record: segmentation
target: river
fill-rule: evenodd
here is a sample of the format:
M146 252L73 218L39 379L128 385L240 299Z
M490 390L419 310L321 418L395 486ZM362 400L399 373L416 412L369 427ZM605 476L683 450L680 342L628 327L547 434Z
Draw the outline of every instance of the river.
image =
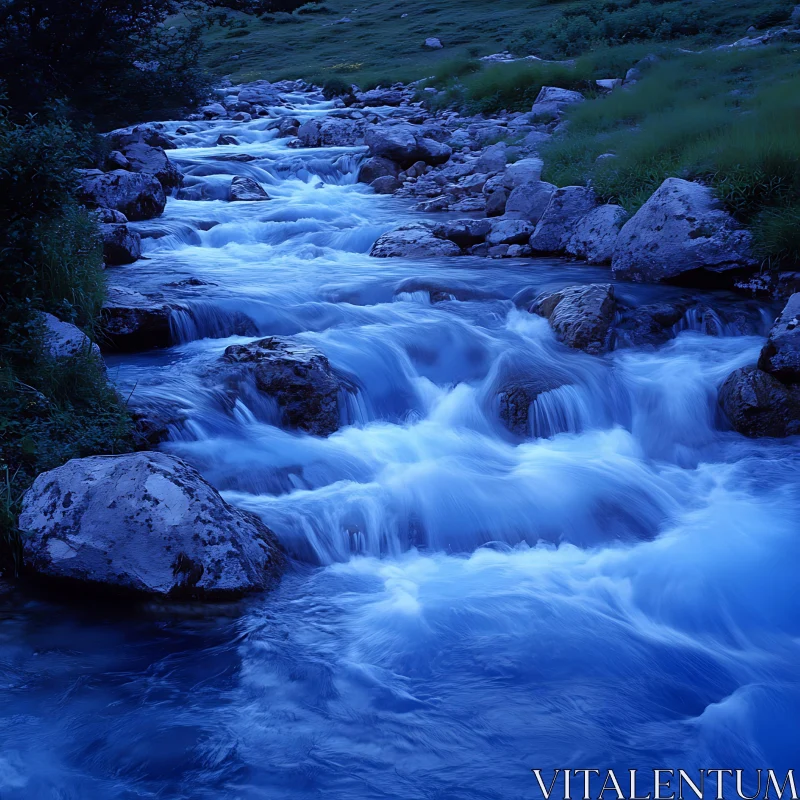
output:
M540 797L531 768L790 768L800 752L799 622L796 581L800 552L800 450L796 439L751 441L723 429L716 408L716 388L733 369L755 361L775 309L762 308L756 335L739 335L723 324L713 337L690 324L658 349L620 347L602 358L570 350L557 341L548 324L513 301L567 285L609 280L607 270L553 259L373 259L367 253L380 233L416 217L405 200L377 196L355 179L362 148L292 149L259 121L199 123L170 156L213 197L223 198L232 174L258 179L273 199L262 203L170 199L164 217L135 226L160 235L145 239L145 260L113 270L113 283L163 296L187 309L172 318L177 344L165 350L108 357L109 371L124 395L177 402L185 418L162 448L193 463L228 501L262 515L294 560L277 591L239 606L190 611L60 606L39 596L11 595L0 602L0 797L4 800L254 800L262 798L505 800ZM267 335L290 335L321 350L354 387L343 428L326 439L281 430L269 402L240 400L231 411L204 375L227 346ZM533 439L517 441L498 420L497 393L519 374L546 376L565 384L536 405ZM633 302L652 301L679 290L619 284L616 294ZM332 105L297 96L292 116L324 115ZM240 145L212 146L220 132L235 133ZM716 308L737 301L720 293L707 295ZM453 299L431 303L430 290L447 292ZM227 160L239 152L256 160Z

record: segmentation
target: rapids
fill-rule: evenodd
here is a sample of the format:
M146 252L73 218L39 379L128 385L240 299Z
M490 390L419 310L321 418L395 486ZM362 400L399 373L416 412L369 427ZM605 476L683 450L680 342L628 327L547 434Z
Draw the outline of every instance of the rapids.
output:
M701 334L697 320L685 318L668 344L646 350L620 346L604 358L569 350L517 301L565 285L609 280L608 271L556 260L371 259L367 252L380 233L416 216L402 200L377 196L355 180L363 148L290 149L264 121L199 123L171 155L209 200L170 199L164 217L139 224L147 258L112 271L113 284L160 294L183 309L172 314L173 348L108 358L109 370L124 396L178 404L184 417L162 448L191 462L233 503L258 513L278 535L295 563L276 592L231 610L65 608L40 597L7 597L0 601L0 796L4 800L202 800L274 798L493 800L540 797L531 768L727 768L787 770L800 754L796 569L800 559L800 451L797 440L749 440L725 430L716 408L716 388L733 369L754 362L775 309L757 312L757 335L740 335L720 320L716 336ZM270 402L248 397L227 414L204 375L226 346L266 335L292 335L322 351L353 384L343 428L326 440L279 429ZM545 375L564 385L535 401L530 441L515 440L498 419L497 391L519 374ZM251 176L269 191L271 202L230 203L221 198L232 175ZM678 290L619 284L616 294L633 302L652 302ZM330 104L297 95L292 116L327 114ZM716 309L742 301L718 292L707 296ZM212 146L221 132L234 134L240 145ZM430 292L447 292L453 299L433 304Z

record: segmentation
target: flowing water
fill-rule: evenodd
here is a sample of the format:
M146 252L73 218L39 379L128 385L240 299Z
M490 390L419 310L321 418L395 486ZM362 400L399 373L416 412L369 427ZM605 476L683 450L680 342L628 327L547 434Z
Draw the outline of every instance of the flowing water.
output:
M13 598L0 605L0 798L101 800L147 798L383 798L461 800L539 797L531 768L789 768L800 753L796 577L800 546L800 451L796 441L750 441L723 428L716 412L716 388L732 370L756 359L772 309L756 315L755 335L739 335L722 321L713 337L687 317L668 343L648 350L619 347L603 358L569 350L519 301L547 289L608 279L607 271L555 260L371 259L367 252L379 233L415 216L401 200L376 196L354 179L363 149L292 150L262 122L199 123L172 155L209 200L170 200L164 217L144 224L146 259L114 271L114 283L163 296L183 309L173 314L174 347L108 359L116 383L137 400L177 402L184 418L163 448L190 461L233 503L260 514L295 560L278 590L235 609L207 609L197 615L58 606L40 598ZM206 373L227 346L267 335L290 335L320 350L352 385L342 430L323 439L280 429L268 401L246 397L227 409ZM539 376L562 386L536 400L527 442L514 438L499 421L497 394L519 375ZM223 198L231 175L252 176L270 191L270 203L228 203ZM669 289L618 285L617 295L633 303L662 299ZM293 116L326 114L329 105L297 96ZM241 145L212 147L220 132L235 133ZM239 152L257 157L248 163L229 159ZM451 299L431 303L432 291ZM731 300L715 294L715 308Z

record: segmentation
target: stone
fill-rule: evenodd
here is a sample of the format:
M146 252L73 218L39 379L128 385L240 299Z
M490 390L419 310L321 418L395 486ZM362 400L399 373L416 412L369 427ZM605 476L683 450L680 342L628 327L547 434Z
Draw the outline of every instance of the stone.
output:
M535 253L562 253L572 236L578 222L596 207L597 201L595 194L590 188L578 186L560 188L553 192L550 201L537 224L536 229L530 240L530 245Z
M366 160L360 167L358 175L358 182L370 184L378 178L387 177L387 176L396 178L399 172L398 166L392 161L386 158L380 157L373 157Z
M234 136L227 134L220 134L216 141L216 146L236 145L240 144Z
M511 433L520 438L526 439L531 438L534 433L531 418L531 408L540 395L559 387L561 384L548 378L526 377L507 382L500 391L498 395L500 418Z
M749 366L734 371L725 381L718 392L719 403L733 429L749 438L766 437L783 437L800 434L800 386L787 386L775 377L754 366Z
M372 156L385 158L394 161L402 167L407 167L417 161L417 142L413 129L409 125L402 124L398 125L383 125L370 127L366 132L364 140Z
M781 314L770 331L767 342L761 352L758 362L759 369L771 374L784 383L800 383L800 293L795 293L789 299Z
M505 215L512 218L526 220L535 224L538 223L548 206L556 188L553 184L541 181L520 184L509 195L505 205Z
M270 200L270 197L260 184L251 178L240 176L236 176L231 180L230 191L230 201L263 201Z
M157 178L153 175L117 170L106 173L95 170L84 170L80 176L78 190L79 199L90 207L102 207L120 211L131 221L150 219L163 213L166 203L166 197L163 186Z
M405 98L403 92L397 90L377 88L366 92L360 97L360 101L366 106L371 107L381 107L385 106L394 107L400 106Z
M568 254L584 259L591 264L602 265L611 263L615 246L621 227L628 218L628 214L622 207L611 204L605 204L594 209L576 223L572 235L566 245L565 249Z
M624 80L619 78L613 79L599 79L595 81L596 85L601 89L608 92L612 91L617 88L623 85Z
M544 164L540 158L531 157L522 159L507 166L504 177L504 181L507 188L512 189L525 184L535 183L540 181Z
M127 223L128 221L127 217L121 212L114 209L99 207L95 211L98 221L102 224Z
M130 229L126 224L102 224L100 228L103 241L103 254L105 265L114 266L132 263L141 257L141 237L139 233Z
M436 236L450 240L462 248L467 248L485 241L492 228L492 222L487 219L464 219L460 220L448 221L436 226L434 230Z
M560 340L570 347L595 355L605 352L608 348L611 329L614 319L616 305L613 287L609 284L590 284L570 287L538 298L531 307L530 312L548 319L552 328Z
M200 113L204 119L217 119L226 117L228 113L224 106L219 103L212 103L200 108Z
M102 308L101 318L102 342L110 348L130 352L170 346L173 341L170 322L173 308L161 301L141 294L132 290L115 287L110 287L107 292L107 299Z
M429 49L442 49L443 46L439 38L434 37L426 38L424 46Z
M417 147L416 154L418 159L433 166L444 164L449 160L452 154L452 149L446 144L442 143L430 138L420 137L416 137L416 143Z
M534 230L534 225L526 220L516 219L499 218L492 222L492 226L491 231L485 239L490 246L526 244L530 238Z
M393 194L404 186L398 178L389 175L377 178L370 183L371 188L379 195L386 195Z
M756 264L752 252L752 236L721 208L708 187L677 178L668 178L621 230L613 253L612 270L616 278L644 282L659 282L699 270L716 273L752 267Z
M136 142L125 146L122 151L129 164L129 168L134 172L155 175L166 191L181 185L183 178L181 171L169 158L162 147L154 147L143 142Z
M283 337L270 337L244 345L232 345L227 348L221 360L227 365L235 365L235 371L229 374L226 381L236 383L238 376L250 375L254 377L257 389L275 400L279 408L282 426L320 436L327 436L339 429L344 411L339 400L346 390L345 381L333 371L327 358L318 350Z
M53 359L68 359L87 355L101 360L99 345L92 342L86 334L73 324L64 322L49 313L42 313L41 316L45 326L44 341L46 354Z
M508 189L502 188L494 191L487 196L485 211L487 217L496 217L503 216L506 211L509 194Z
M532 107L531 116L536 119L558 118L565 109L584 101L583 95L578 92L554 87L544 86L540 91Z
M673 327L682 320L691 304L683 300L671 302L662 302L641 306L623 311L620 320L616 323L614 332L618 341L633 347L650 347L662 344L674 336Z
M232 507L193 468L178 458L157 451L74 459L57 468L39 475L24 497L20 519L24 559L28 567L40 575L66 582L87 584L107 590L176 599L225 600L270 588L277 582L285 561L273 532L255 515Z
M116 169L131 170L131 164L124 154L117 150L113 150L107 155L105 162L105 169L110 171Z
M301 125L298 130L297 135L302 146L312 148L328 146L344 147L355 146L364 143L365 129L365 124L363 120L354 120L347 118L326 117L319 119L311 119Z
M475 166L475 171L488 174L499 172L503 171L506 167L507 161L507 146L503 141L489 146L484 149L479 157Z
M383 258L392 257L421 258L436 257L440 256L451 257L461 255L461 250L454 242L436 237L433 230L430 226L419 223L409 223L401 226L380 236L374 245L370 253L372 257Z
M152 147L168 150L176 149L176 145L166 132L166 128L163 123L146 123L115 130L106 135L111 144L119 150L123 150L126 146L136 143L143 143ZM188 126L196 132L193 126Z

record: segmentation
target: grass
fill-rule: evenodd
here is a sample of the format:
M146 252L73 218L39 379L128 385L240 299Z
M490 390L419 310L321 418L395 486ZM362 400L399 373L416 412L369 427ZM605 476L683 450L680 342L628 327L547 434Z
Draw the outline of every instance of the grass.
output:
M447 62L472 60L507 48L519 55L533 54L550 59L597 52L596 68L604 67L598 60L605 57L613 78L636 60L634 51L668 41L686 46L703 46L745 35L749 25L778 24L790 14L794 0L613 0L495 0L489 5L483 0L381 0L356 6L343 0L326 0L323 11L306 13L309 9L259 18L229 11L227 24L237 26L233 38L231 28L215 26L206 31L201 65L236 82L260 79L306 78L320 83L337 74L364 88L430 77L445 67ZM669 15L670 26L640 27L647 15ZM423 48L424 39L434 36L440 38L445 48L433 51ZM596 18L588 34L580 26ZM350 23L337 22L349 17Z
M796 258L800 252L800 228L795 226L800 198L800 66L795 49L774 46L756 49L688 54L657 65L633 88L582 104L570 113L568 130L544 150L545 178L559 185L591 183L600 196L635 211L669 175L708 183L731 212L753 228L764 258ZM613 153L615 158L597 160L600 154Z

